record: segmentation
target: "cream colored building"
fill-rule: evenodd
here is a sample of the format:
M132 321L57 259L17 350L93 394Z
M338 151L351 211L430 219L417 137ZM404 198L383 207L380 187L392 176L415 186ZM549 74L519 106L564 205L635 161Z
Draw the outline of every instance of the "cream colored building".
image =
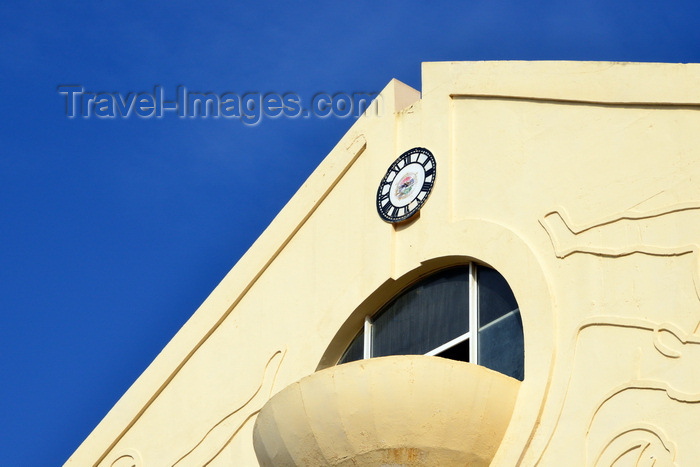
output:
M700 466L700 65L546 62L423 63L421 93L395 80L388 84L375 107L358 120L235 267L71 457L66 466L136 466L379 465L610 466ZM474 363L420 355L361 358L402 352L410 346L410 353L451 356ZM399 216L419 211L401 223L386 222L379 214ZM415 157L388 169L410 149L421 147ZM411 163L413 172L395 173Z

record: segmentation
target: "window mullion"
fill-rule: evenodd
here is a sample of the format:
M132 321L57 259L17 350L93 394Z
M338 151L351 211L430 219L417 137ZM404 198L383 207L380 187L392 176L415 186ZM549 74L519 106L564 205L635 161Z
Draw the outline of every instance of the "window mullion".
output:
M371 317L367 316L366 315L364 323L364 332L363 355L363 359L368 359L372 357L372 322Z
M471 337L469 347L469 360L473 363L478 363L478 336L479 332L478 311L478 294L477 273L475 263L469 263L469 326Z

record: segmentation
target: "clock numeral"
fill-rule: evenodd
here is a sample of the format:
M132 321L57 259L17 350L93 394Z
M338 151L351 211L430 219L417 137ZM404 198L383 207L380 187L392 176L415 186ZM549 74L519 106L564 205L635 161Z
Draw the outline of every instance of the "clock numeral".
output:
M393 206L391 203L387 202L387 203L381 206L381 209L384 214L388 216L389 214L389 212Z

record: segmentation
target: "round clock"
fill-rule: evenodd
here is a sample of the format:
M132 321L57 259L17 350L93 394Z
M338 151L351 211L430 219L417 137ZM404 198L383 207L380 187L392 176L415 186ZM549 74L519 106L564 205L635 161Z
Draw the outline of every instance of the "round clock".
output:
M418 212L427 199L432 189L436 174L436 164L435 159L431 152L424 148L417 147L407 151L400 156L396 160L389 168L378 188L376 199L377 209L380 216L384 221L392 223L400 222L409 218Z

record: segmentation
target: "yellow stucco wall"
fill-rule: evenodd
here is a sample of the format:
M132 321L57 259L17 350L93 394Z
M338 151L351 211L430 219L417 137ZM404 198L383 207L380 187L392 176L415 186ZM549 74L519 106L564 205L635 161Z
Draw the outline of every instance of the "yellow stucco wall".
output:
M700 288L698 247L700 223L700 65L551 62L424 63L422 94L394 80L382 91L382 116L372 111L360 118L253 246L65 465L73 466L172 465L258 465L251 442L254 416L271 395L319 369L334 363L360 327L363 318L420 275L447 265L475 260L497 269L508 281L520 306L525 338L525 373L511 421L492 465L511 466L609 465L620 456L620 465L637 465L638 456L655 456L660 465L694 466L700 454L700 371ZM377 217L375 191L389 164L403 152L418 145L432 150L439 170L433 192L417 218L397 227Z

